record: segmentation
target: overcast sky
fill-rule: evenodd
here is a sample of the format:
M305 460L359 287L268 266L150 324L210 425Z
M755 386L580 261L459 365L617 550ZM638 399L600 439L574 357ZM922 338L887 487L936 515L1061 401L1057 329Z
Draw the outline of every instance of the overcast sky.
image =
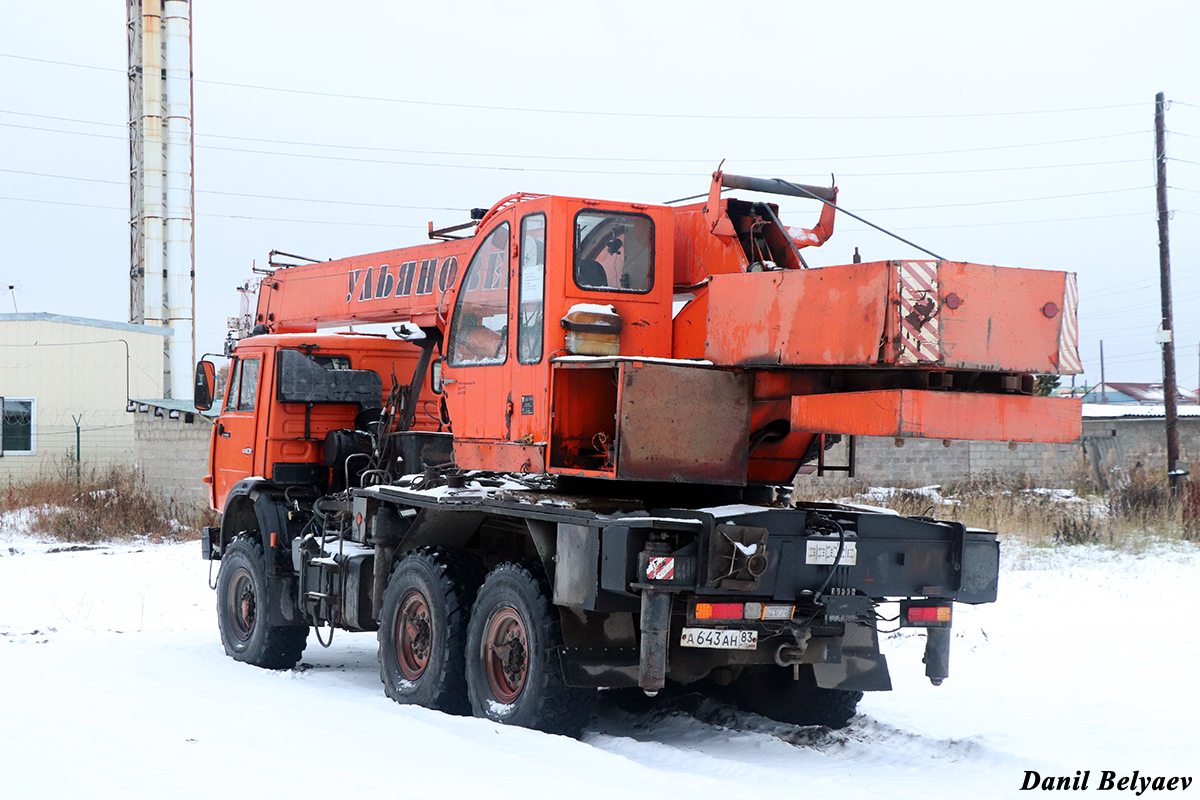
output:
M1176 332L1181 386L1198 385L1200 327L1200 4L1193 2L681 2L342 2L195 0L194 5L195 153L198 350L219 350L226 319L238 311L236 287L275 249L325 259L420 243L430 220L440 227L466 220L465 210L522 190L656 203L703 191L722 158L727 172L824 184L836 173L841 204L949 259L1077 272L1085 381L1099 381L1099 341L1103 339L1108 380L1160 380L1158 260L1153 157L1154 95L1166 93ZM128 150L125 3L98 0L0 1L0 311L40 311L123 321L129 316ZM841 216L831 242L805 254L812 265L846 263L857 246L865 259L920 257L918 251ZM820 210L810 202L782 199L784 223L811 226Z

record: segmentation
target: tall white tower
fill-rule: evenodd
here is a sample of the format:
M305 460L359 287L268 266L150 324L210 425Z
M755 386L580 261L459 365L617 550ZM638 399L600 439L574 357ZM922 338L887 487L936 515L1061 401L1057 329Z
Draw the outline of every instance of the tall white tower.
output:
M127 0L130 98L129 104L131 217L130 322L173 328L164 345L163 396L181 399L191 396L191 370L195 355L194 332L194 208L190 0Z

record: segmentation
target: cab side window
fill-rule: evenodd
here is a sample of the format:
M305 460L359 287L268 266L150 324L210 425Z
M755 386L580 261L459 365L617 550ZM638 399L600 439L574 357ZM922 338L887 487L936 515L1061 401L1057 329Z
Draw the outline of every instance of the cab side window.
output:
M242 360L235 360L230 368L229 381L224 411L253 411L255 407L258 386L259 368L262 361L258 358Z
M654 263L653 252L654 228L652 220L644 215L618 212L580 211L575 217L575 226L573 272L576 285L580 288L596 291L646 293L653 287Z
M239 393L240 376L242 363L240 359L235 359L232 363L230 367L228 379L228 384L226 388L226 401L222 410L227 412L236 410Z
M448 349L449 366L467 366L501 364L506 362L509 301L509 252L510 226L506 221L492 231L478 248L465 273L451 328Z
M521 222L518 313L518 337L517 341L518 361L522 364L535 364L541 362L543 347L546 226L545 215L540 213L527 216Z
M242 368L239 383L239 389L237 411L253 411L255 407L258 385L260 358L241 361Z

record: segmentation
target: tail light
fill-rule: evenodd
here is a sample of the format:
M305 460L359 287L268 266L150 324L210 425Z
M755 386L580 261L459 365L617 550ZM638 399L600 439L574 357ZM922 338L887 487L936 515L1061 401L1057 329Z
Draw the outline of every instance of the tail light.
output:
M738 619L758 621L765 620L790 620L794 613L794 604L764 604L760 602L732 603L715 603L699 602L694 605L694 619L699 620L734 620Z
M742 619L744 614L744 603L697 603L695 607L695 618L699 620L704 619L711 619L715 620L722 619L728 620L735 619Z
M908 627L950 627L952 623L952 606L948 603L935 603L923 602L917 603L906 601L901 603L900 625Z

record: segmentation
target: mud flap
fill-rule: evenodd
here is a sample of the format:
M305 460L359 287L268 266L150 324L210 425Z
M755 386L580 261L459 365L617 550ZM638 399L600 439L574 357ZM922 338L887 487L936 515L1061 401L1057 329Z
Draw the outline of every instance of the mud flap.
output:
M271 626L299 626L308 624L297 605L297 582L295 576L275 576L267 575L266 580L267 585L268 621Z
M818 687L825 689L836 689L850 691L890 691L892 687L885 656L881 653L843 652L841 663L819 663L813 665L814 674Z
M892 686L885 656L879 650L877 632L874 627L864 624L847 623L841 645L840 658L822 663L813 663L814 674L818 687L825 689L836 689L848 691L890 691Z

